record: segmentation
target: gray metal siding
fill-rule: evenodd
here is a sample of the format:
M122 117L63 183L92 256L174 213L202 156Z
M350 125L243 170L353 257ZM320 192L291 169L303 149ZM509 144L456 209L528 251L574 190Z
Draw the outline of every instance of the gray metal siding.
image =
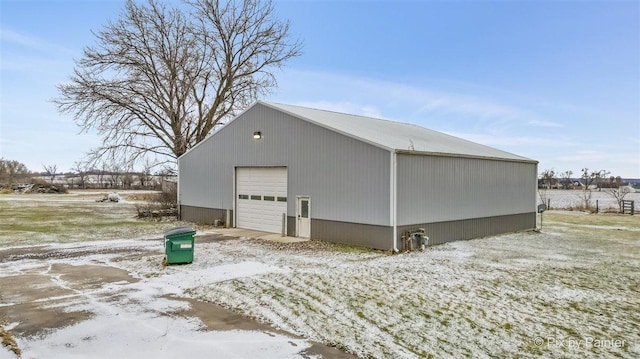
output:
M311 238L336 243L347 244L383 250L393 250L393 242L391 238L393 231L393 227L372 225L334 221L312 219L311 228ZM287 217L287 236L295 236L295 226L297 221L296 217Z
M287 236L295 237L296 235L296 228L297 218L294 216L287 216Z
M233 208L234 175L235 167L248 166L286 166L288 170L288 215L295 214L295 195L310 195L313 219L335 220L378 225L390 225L390 185L389 152L385 150L337 133L265 106L258 104L228 124L218 132L179 159L180 182L179 187L180 203L188 206L229 209ZM254 141L252 133L259 130L265 138Z
M203 224L214 224L216 220L219 220L226 223L226 209L220 209L208 208L180 205L180 218L183 220Z
M402 250L403 242L401 239L403 232L407 230L411 231L420 228L424 228L429 239L429 244L434 245L459 240L463 240L488 236L519 231L534 229L536 224L536 212L531 213L526 213L500 216L433 223L419 223L398 227L397 231L398 239L398 248Z
M385 226L381 226L335 221L312 219L311 228L311 237L317 239L323 240L336 243L348 244L383 250L393 250L393 243L391 239L393 231L393 227Z
M536 201L535 190L537 183L536 164L495 160L454 157L397 154L397 216L398 226L410 225L418 223L431 223L529 213L535 210Z

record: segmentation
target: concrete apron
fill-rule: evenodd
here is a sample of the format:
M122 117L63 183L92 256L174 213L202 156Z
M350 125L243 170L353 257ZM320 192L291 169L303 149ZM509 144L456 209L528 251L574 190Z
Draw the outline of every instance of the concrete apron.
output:
M0 318L0 323L20 323L11 330L16 338L36 337L92 318L94 314L90 310L76 311L73 307L86 296L108 303L130 294L125 291L105 291L103 287L113 283L135 283L139 281L124 270L104 265L71 265L58 263L49 265L44 261L43 266L31 268L19 275L0 277ZM187 298L180 298L173 296L165 296L170 299L188 302L191 306L187 310L179 309L171 313L162 313L161 315L192 317L198 317L208 331L248 330L275 333L297 339L301 337L277 329L214 304ZM304 357L318 355L327 358L354 358L356 357L319 343L311 342L312 346L300 354ZM0 251L9 258L19 258L24 249L20 249L13 253L9 250ZM49 257L48 253L38 253L44 257ZM55 256L52 250L51 257Z

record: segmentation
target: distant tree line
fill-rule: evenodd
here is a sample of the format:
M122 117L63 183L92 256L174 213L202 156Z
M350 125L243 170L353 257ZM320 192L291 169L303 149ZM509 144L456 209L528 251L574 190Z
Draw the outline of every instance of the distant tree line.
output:
M546 191L550 189L562 189L567 190L576 189L580 190L579 195L586 210L590 210L592 206L592 191L605 189L605 192L616 199L620 210L622 213L622 202L627 194L631 192L629 184L624 182L621 176L612 176L609 171L603 170L590 170L586 167L581 169L579 178L573 178L573 172L569 170L557 174L553 169L546 169L540 173L538 180L538 191L540 198L543 203L548 203L548 197Z
M145 162L143 168L135 171L132 167L124 168L117 164L105 164L97 167L89 167L82 162L76 162L69 172L59 172L57 165L43 165L43 172L32 172L23 163L13 160L0 159L0 188L6 188L15 189L22 185L35 183L53 185L70 189L85 189L89 188L100 189L149 189L160 190L166 181L170 181L175 176L168 170L152 173L153 164Z
M26 166L24 164L14 160L6 160L2 157L0 160L0 184L8 184L10 185L14 183L22 180L29 177L30 173Z
M573 178L573 171L569 170L560 173L556 173L553 169L547 169L542 172L538 179L538 187L549 189L563 189L567 190L574 189L580 189L584 186L591 186L598 190L609 188L616 188L628 185L620 176L613 176L606 170L591 171L587 168L581 169L581 177Z

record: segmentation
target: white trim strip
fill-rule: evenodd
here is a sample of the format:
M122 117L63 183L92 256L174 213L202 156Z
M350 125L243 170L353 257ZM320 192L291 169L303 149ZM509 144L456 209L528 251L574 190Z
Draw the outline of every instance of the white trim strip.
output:
M397 155L393 150L390 154L390 215L391 219L392 231L393 251L398 253L397 240Z

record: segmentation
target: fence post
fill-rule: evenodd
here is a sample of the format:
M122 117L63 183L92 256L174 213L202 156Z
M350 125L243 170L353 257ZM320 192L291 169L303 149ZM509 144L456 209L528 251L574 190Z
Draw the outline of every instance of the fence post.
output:
M548 198L547 201L547 209L550 209L550 198Z
M599 200L596 200L596 213L599 213Z
M632 216L635 212L635 201L633 200L622 200L622 212L624 215L627 211L628 210Z

